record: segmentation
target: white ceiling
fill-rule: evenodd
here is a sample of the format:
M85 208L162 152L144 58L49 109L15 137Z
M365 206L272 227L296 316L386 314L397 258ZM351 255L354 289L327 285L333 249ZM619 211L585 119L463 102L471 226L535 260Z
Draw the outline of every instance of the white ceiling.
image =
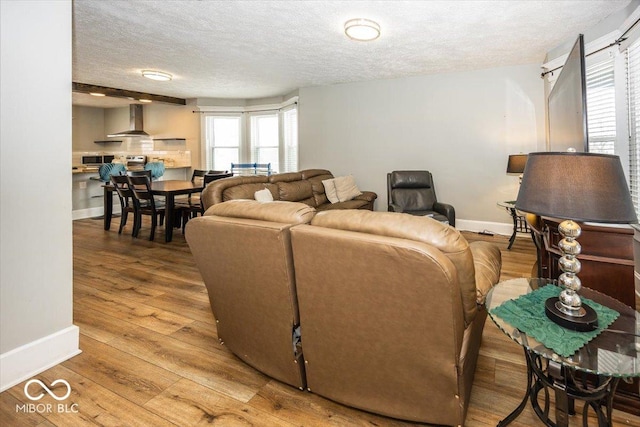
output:
M75 0L73 4L73 80L77 82L182 98L259 98L284 95L302 87L536 63L542 63L548 51L586 31L611 14L629 4L631 0L594 0L540 1L534 0L362 1L155 1ZM372 19L380 24L382 35L373 42L355 42L344 35L344 21L357 17ZM74 104L100 106L128 105L131 101L74 94ZM140 77L143 69L161 70L173 74L171 82L156 82Z

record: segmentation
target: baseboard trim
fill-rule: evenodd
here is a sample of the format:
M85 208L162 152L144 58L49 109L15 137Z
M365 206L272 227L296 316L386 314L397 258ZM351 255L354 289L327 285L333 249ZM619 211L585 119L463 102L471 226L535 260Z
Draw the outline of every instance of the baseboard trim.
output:
M488 231L494 234L504 235L507 236L511 236L513 232L513 224L493 222L469 220L460 219L456 219L456 229L466 231L477 232Z
M0 393L80 353L79 344L79 328L74 325L16 348L0 355Z
M80 209L72 211L72 220L77 220L98 217L104 214L104 207L94 207L92 208ZM119 204L113 208L113 215L120 214L121 212L120 206Z

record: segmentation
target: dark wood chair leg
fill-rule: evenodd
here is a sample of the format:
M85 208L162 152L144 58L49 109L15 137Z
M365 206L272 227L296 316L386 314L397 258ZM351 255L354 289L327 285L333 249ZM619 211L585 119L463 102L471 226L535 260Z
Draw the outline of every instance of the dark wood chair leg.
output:
M141 214L138 212L136 212L134 218L135 218L134 223L134 228L132 234L133 237L138 237L139 232L141 227Z
M157 225L157 216L154 214L152 214L151 217L151 230L149 240L152 241L154 240L155 233L155 229Z
M121 213L120 225L119 229L118 234L122 234L122 231L125 226L127 222L129 212L127 211L123 211L125 212Z

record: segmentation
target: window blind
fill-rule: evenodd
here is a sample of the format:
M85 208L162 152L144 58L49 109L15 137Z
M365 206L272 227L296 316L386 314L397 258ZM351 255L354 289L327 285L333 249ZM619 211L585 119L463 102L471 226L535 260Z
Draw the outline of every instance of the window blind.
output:
M612 56L605 60L596 63L587 67L586 71L588 140L588 151L591 152L607 154L614 154L616 138L615 82L614 77L614 60Z
M283 113L284 151L284 172L297 171L298 169L298 113L297 106L293 106L292 108L286 109Z
M264 164L271 163L271 168L275 173L280 172L279 161L279 139L278 114L262 114L260 115L251 115L250 121L251 125L250 135L251 155L252 162Z
M637 212L640 212L640 199L639 195L640 185L640 41L636 41L626 50L627 86L627 91L629 111L629 168L630 190L633 202Z

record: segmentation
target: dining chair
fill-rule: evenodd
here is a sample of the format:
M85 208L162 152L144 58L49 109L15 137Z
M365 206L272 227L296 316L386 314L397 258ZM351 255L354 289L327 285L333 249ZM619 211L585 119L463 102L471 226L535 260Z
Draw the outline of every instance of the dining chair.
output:
M134 226L132 232L132 236L136 228L136 216L133 198L133 194L129 186L127 176L121 175L111 175L111 181L116 191L120 201L121 209L121 213L120 224L118 234L121 234L123 229L127 222L129 212L134 214Z
M206 187L207 184L213 181L225 178L232 177L233 177L233 173L232 173L228 171L209 171L204 177L204 186Z
M133 236L138 237L142 222L142 215L147 215L151 217L151 230L149 240L154 240L155 230L159 219L160 225L163 225L164 219L164 202L156 200L151 190L150 180L148 176L127 176L128 184L132 192L135 210L135 216Z
M152 171L150 170L126 170L121 173L122 175L131 176L147 176L151 181L152 177Z
M183 234L187 222L190 219L204 214L204 208L201 202L199 195L192 197L190 193L187 204L182 203L180 206L183 210L182 219L182 226ZM210 182L219 179L233 176L233 174L226 171L219 171L211 170L207 171L199 170L194 170L191 181L195 182L199 179L203 179L203 188Z
M183 208L190 208L195 205L196 206L200 206L200 200L199 196L195 196L190 193L190 194L175 199L176 206L179 206ZM194 169L192 173L191 180L192 184L197 182L202 183L205 175L211 171L198 169Z

